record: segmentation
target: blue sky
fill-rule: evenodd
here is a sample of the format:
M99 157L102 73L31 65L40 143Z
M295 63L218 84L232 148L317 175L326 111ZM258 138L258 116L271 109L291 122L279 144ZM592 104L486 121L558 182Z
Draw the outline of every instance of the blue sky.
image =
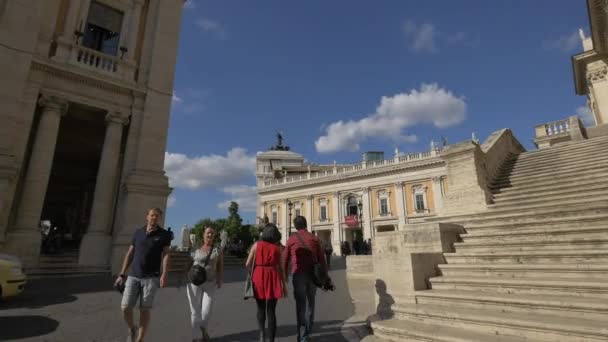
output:
M265 150L275 142L275 131L281 130L292 149L311 161L322 163L360 161L361 151L382 150L391 157L395 146L404 151L427 151L431 138L438 142L443 135L450 142L468 139L474 131L482 141L494 130L510 127L525 146L531 150L534 125L564 118L584 110L586 99L575 95L570 57L582 50L577 30L582 28L589 33L586 9L583 1L560 0L448 1L279 0L241 1L188 0L183 14L165 167L174 188L165 224L176 228L204 217L221 217L227 214L225 202L234 199L240 201L245 221L255 222L254 168L256 152Z

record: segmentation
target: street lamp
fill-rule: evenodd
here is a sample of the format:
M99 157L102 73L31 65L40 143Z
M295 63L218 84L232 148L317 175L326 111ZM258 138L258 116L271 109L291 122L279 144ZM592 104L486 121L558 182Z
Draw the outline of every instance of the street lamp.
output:
M291 212L293 207L293 203L290 201L288 201L287 206L288 204L289 214L289 226L288 224L289 230L289 235L291 235L291 230L292 218L292 214Z

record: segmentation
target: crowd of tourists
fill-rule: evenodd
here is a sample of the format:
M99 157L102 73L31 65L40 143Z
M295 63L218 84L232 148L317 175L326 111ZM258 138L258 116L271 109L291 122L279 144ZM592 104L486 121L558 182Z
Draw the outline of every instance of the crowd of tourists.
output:
M289 237L285 246L280 245L281 235L275 224L270 223L266 224L258 241L250 248L245 265L248 275L243 297L255 299L257 309L257 319L259 331L259 341L274 341L277 329L276 308L280 299L287 297L288 270L291 270L293 293L296 304L296 324L297 341L302 342L308 341L313 327L315 311L315 298L317 289L333 290L334 286L327 273L328 267L326 256L332 256L331 244L322 244L318 237L308 231L306 219L302 216L296 216L293 223L297 231ZM128 341L143 342L150 322L150 315L157 289L167 285L167 268L171 234L158 225L162 211L156 207L147 212L147 224L135 231L129 248L125 256L121 270L114 284L122 293L121 305L123 316L128 328ZM212 314L212 305L216 292L223 287L223 251L221 245L216 243L217 232L211 227L204 227L200 245L193 248L193 261L187 273L189 279L186 289L191 315L192 342L210 341L208 327ZM133 310L139 299L139 325L134 324Z

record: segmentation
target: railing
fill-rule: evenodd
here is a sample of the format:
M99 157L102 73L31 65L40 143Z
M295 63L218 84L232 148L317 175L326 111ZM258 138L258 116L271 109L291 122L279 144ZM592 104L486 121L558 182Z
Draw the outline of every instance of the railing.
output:
M112 74L118 74L121 66L121 61L118 57L105 54L99 51L87 48L81 45L75 45L72 57L72 62L103 73Z
M544 124L546 136L550 136L559 134L567 132L570 130L569 123L569 119L564 119L566 120L561 120L549 123Z
M283 178L284 179L267 180L262 183L264 188L288 183L293 183L310 179L316 179L331 176L337 174L344 174L355 173L367 169L376 168L394 165L401 164L433 158L438 156L441 150L438 148L437 150L419 153L413 153L396 157L391 159L376 161L372 161L364 163L337 167L327 170L307 173L296 176L291 176Z

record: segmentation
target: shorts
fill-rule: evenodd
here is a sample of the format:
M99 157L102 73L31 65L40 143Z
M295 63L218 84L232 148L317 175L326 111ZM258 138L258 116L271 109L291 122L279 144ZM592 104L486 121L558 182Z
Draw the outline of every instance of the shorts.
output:
M154 298L157 290L160 286L160 281L158 277L138 278L129 275L126 281L121 304L121 308L133 308L139 298L140 309L152 309Z

